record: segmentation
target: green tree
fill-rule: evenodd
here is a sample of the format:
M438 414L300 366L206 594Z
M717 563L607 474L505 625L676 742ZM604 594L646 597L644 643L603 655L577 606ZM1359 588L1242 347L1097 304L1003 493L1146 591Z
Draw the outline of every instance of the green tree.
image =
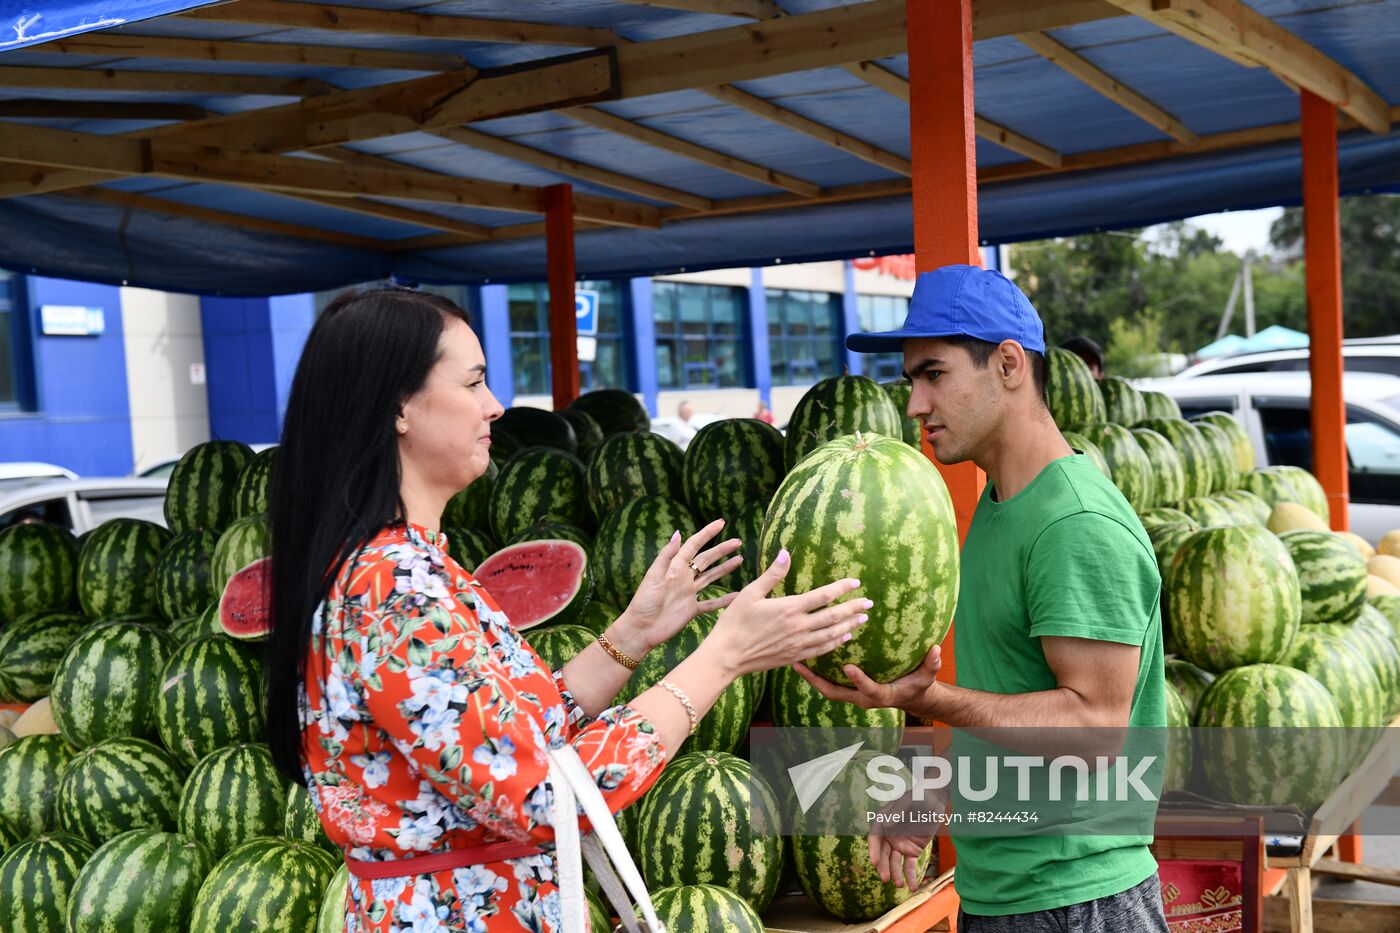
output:
M1163 354L1178 352L1175 345L1168 342L1165 337L1161 312L1149 309L1132 318L1120 318L1110 322L1108 342L1105 351L1105 368L1108 373L1128 378L1167 376Z

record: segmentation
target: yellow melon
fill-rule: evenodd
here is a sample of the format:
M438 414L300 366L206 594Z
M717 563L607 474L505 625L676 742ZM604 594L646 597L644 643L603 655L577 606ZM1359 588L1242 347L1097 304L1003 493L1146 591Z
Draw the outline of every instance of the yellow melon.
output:
M1368 574L1367 583L1367 599L1382 595L1400 595L1400 588L1392 584L1387 580L1373 574Z
M1376 549L1377 553L1384 555L1391 556L1400 557L1400 529L1396 529L1389 532L1382 537Z
M1267 524L1270 531L1278 535L1291 530L1302 529L1325 531L1330 530L1326 522L1312 511L1298 504L1286 502L1275 506Z
M58 734L59 731L52 714L49 698L45 697L31 705L15 722L11 730L17 738L31 735Z
M1375 555L1376 551L1365 539L1354 533L1348 531L1338 533L1344 538L1358 551L1363 558L1369 560L1369 558Z
M1368 560L1367 565L1369 574L1381 577L1395 587L1400 588L1400 557L1382 554L1378 554Z

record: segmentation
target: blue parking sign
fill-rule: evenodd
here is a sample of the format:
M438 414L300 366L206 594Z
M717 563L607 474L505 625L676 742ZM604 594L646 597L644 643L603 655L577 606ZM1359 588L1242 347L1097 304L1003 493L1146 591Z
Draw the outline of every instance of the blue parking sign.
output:
M598 326L598 311L600 296L598 291L587 289L577 289L575 293L576 303L576 319L577 333L581 335L596 335Z

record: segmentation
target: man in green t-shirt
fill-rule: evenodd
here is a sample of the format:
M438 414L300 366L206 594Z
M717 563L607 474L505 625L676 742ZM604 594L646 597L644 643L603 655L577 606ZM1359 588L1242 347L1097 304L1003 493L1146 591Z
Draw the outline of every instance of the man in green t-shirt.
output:
M919 276L904 327L898 331L848 336L847 347L862 352L901 350L912 389L908 414L920 420L940 463L974 462L988 477L964 543L955 623L956 685L938 682L939 648L934 646L918 670L889 684L875 684L853 665L845 669L856 688L833 685L799 664L797 669L826 696L868 707L896 707L993 741L1018 729L1079 736L1123 735L1128 729L1155 733L1166 724L1158 568L1152 547L1133 510L1107 477L1066 443L1047 409L1044 326L1027 298L1002 274L970 266L947 266ZM966 933L1013 931L1166 931L1148 820L1145 833L1126 835L1062 827L1045 833L1004 827L991 834L950 829L958 854L956 880L963 911L958 928ZM932 837L871 834L871 856L883 879L901 884L915 881L914 860Z

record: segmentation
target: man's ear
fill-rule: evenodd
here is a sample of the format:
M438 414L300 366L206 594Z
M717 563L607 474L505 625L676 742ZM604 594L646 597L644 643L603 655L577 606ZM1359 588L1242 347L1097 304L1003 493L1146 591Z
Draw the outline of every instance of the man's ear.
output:
M1016 341L1006 340L999 345L997 351L997 363L1001 376L1009 388L1017 388L1028 375L1029 371L1029 364L1024 350Z

